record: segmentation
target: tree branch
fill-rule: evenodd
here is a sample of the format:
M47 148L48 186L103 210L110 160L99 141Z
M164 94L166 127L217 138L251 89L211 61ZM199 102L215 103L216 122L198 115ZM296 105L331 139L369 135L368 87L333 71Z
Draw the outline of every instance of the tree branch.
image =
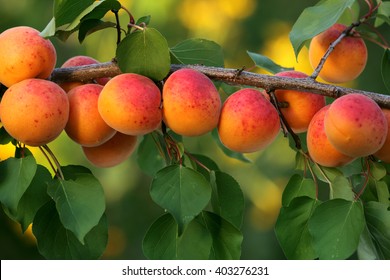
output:
M244 85L262 88L269 92L276 89L285 89L309 92L335 98L352 93L357 93L365 95L377 102L381 107L390 109L390 96L378 93L321 83L314 80L309 77L304 79L300 79L253 73L245 71L241 71L234 69L196 65L183 65L171 64L170 74L182 68L191 68L203 73L213 80L218 80L233 85ZM122 73L114 61L113 61L104 63L76 67L64 68L56 68L49 79L55 82L78 81L85 82L95 78L106 77L113 77Z

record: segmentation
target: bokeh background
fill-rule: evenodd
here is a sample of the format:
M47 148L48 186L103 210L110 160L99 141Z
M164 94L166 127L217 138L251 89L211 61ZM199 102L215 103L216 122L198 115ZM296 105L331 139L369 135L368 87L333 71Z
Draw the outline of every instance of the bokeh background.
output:
M151 26L157 28L167 39L170 46L189 38L205 38L217 42L224 50L226 67L233 68L252 67L253 63L246 54L247 50L266 55L282 66L292 67L308 74L312 71L307 58L307 48L303 49L297 61L289 41L288 34L294 22L305 7L315 5L318 0L301 0L297 1L283 0L239 0L121 0L121 4L130 10L136 19L146 15L152 15ZM283 259L284 256L275 237L273 228L281 205L281 194L290 176L294 173L295 153L289 147L287 139L282 135L266 150L246 155L253 162L249 164L225 156L211 139L210 134L196 138L185 138L184 143L189 151L206 155L214 159L222 170L232 175L240 183L246 198L246 207L243 230L242 259ZM143 237L151 223L164 212L152 202L149 195L150 178L139 169L136 162L137 153L133 154L130 159L117 167L106 169L97 169L90 165L83 156L80 148L64 135L49 145L58 157L62 165L79 164L89 167L100 180L105 190L109 225L109 243L102 259L144 259L141 246ZM27 25L42 31L52 16L52 0L20 0L16 1L0 0L0 32L14 26ZM58 54L57 67L61 66L64 61L75 55L89 55L103 62L111 60L115 56L116 32L113 28L89 36L80 46L76 35L72 35L66 43L53 39ZM23 235L19 226L13 222L0 209L0 259L38 259L42 258L37 251L31 228ZM380 68L382 49L367 41L369 52L369 62L366 69L360 78L347 86L378 92L386 93L381 77ZM14 154L13 146L0 146L0 161ZM44 158L37 149L32 149L39 164L47 165ZM127 21L126 14L120 12L123 22ZM114 20L113 14L106 17Z

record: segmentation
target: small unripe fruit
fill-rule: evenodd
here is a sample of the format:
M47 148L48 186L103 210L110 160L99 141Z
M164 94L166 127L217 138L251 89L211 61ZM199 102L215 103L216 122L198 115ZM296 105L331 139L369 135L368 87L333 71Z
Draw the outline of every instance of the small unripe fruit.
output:
M11 28L6 30L0 34L0 83L8 87L16 83L29 78L40 78L45 79L49 77L55 66L56 62L56 52L52 43L40 36L39 32L33 28L24 26Z
M281 112L282 112L289 125L295 133L300 133L306 131L310 122L312 118L321 108L325 106L325 97L320 95L306 92L295 91L291 90L276 90L275 93L278 102L286 102L289 106L286 108L281 108ZM306 78L309 76L304 73L296 71L286 71L275 74L275 76L297 78Z
M159 88L155 85L153 81L146 77L136 74L130 73L126 73L114 77L105 85L98 99L98 109L101 116L107 124L119 132L130 135L143 135L152 132L160 126L162 120L161 103L161 94Z
M223 105L218 126L218 133L221 141L229 150L245 153L254 152L265 148L274 141L280 130L280 122L278 114L276 110L273 106L264 96L260 91L248 88L237 91L227 98Z
M3 126L10 135L19 141L27 145L34 146L38 146L46 144L57 138L64 128L68 120L69 112L69 104L67 96L63 89L56 84L50 81L38 79L28 79L11 86L4 94L1 103L1 115Z
M355 158L343 154L333 147L333 146L329 141L326 135L324 125L324 117L330 106L330 105L324 107L315 114L312 119L309 125L307 133L307 146L309 154L312 159L319 164L323 166L330 167L336 167L345 165L353 161Z
M205 75L192 69L180 69L169 76L164 85L163 92L163 118L166 125L176 133L185 136L199 136L207 133L217 127L221 106L221 101L218 91L210 79Z
M135 149L137 141L137 136L127 135L117 132L113 137L106 142L99 146L93 147L82 147L84 154L90 163L98 167L106 168L115 166L125 161L132 154Z
M368 53L364 40L356 35L356 33L350 36L344 37L335 47L327 59L319 74L321 78L328 82L335 83L341 83L353 80L359 76L364 69L366 65ZM331 43L335 41L347 27L342 24L336 24L314 37L311 41L309 48L309 59L313 68L316 68Z
M91 147L100 145L110 139L116 132L114 129L107 125L101 117L98 111L98 101L99 95L103 88L103 86L95 84L85 84L71 89L68 93L69 102L70 106L69 119L65 128L65 131L70 138L77 143L83 146Z
M378 151L383 145L386 139L388 128L387 120L381 109L373 100L366 96L361 94L348 94L336 99L330 106L325 116L324 122L326 135L333 146L342 153L354 157L362 157L370 155Z

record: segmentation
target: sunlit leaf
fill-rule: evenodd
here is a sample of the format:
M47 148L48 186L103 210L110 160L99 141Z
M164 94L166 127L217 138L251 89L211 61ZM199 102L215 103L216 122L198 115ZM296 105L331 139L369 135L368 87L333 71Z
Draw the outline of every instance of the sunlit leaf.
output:
M294 70L294 68L287 68L277 64L269 58L263 55L247 51L247 52L250 57L254 62L256 66L265 70L273 74L280 72L292 70Z
M59 27L66 24L73 22L77 18L83 13L83 11L92 5L96 5L94 0L55 0L54 3L54 17L56 22L56 26Z

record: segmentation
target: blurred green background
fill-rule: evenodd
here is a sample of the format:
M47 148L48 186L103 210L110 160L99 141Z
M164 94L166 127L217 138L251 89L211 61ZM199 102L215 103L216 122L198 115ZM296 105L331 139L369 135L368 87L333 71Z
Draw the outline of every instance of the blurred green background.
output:
M215 41L223 47L225 55L225 66L231 68L251 67L253 64L246 53L247 50L264 54L283 66L293 67L308 74L312 71L307 59L307 49L303 49L297 62L289 42L288 35L292 25L304 8L316 4L318 0L305 0L295 1L285 0L261 1L249 0L171 0L149 1L124 0L120 3L130 10L136 19L146 15L152 15L151 25L159 30L167 39L170 47L187 38L199 37ZM284 256L275 237L273 228L280 208L282 191L290 176L294 173L295 153L289 148L288 140L281 135L270 147L263 151L248 155L253 163L249 164L225 156L211 139L210 134L202 137L184 139L185 145L190 152L206 155L215 160L222 170L232 175L240 184L246 197L246 209L243 230L242 259L283 259ZM109 243L102 259L144 259L141 246L143 237L151 223L164 212L152 202L149 195L150 178L139 169L136 162L137 152L129 160L116 167L102 170L95 168L88 163L83 156L80 148L63 134L60 138L49 145L60 160L62 165L79 164L88 166L101 181L105 190L109 225ZM42 31L52 16L52 0L20 0L16 1L0 0L0 32L10 27L24 25L31 26ZM91 35L80 45L73 34L65 44L56 39L52 40L57 50L57 67L61 66L64 61L75 55L89 55L103 62L111 60L115 56L116 38L115 28ZM23 236L19 226L6 217L0 210L0 259L40 259L30 228ZM386 92L381 79L380 66L382 51L378 46L368 42L369 54L369 63L360 78L347 86L379 92ZM0 146L0 161L13 154L13 146ZM32 149L39 164L47 165L38 149ZM122 23L127 21L126 15L121 11ZM107 15L107 19L115 20L113 15Z

